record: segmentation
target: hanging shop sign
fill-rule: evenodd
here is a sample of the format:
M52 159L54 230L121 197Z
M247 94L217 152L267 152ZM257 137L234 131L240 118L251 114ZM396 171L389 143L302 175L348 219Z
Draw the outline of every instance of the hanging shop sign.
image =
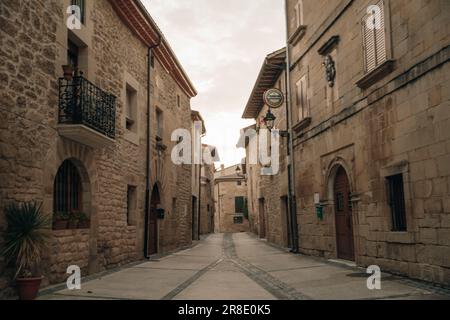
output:
M269 107L270 108L274 108L274 109L278 108L282 106L284 102L284 95L282 91L278 89L273 88L268 90L264 93L264 101Z

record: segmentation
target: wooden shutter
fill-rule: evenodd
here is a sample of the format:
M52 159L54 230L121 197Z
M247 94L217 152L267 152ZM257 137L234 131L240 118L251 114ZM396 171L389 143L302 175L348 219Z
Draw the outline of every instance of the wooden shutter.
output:
M384 4L383 0L376 4L380 9L373 13L369 13L365 15L362 21L363 35L363 44L365 68L366 73L370 72L386 61L387 57L386 50L386 34L385 25ZM379 20L379 29L376 25Z
M375 30L376 64L377 66L380 65L386 61L386 35L385 24L384 5L384 1L380 1L377 5L381 8L380 9L379 13L377 13L377 18L379 19L380 23L380 28Z
M235 197L235 213L243 213L244 211L244 197Z
M298 118L299 120L303 120L304 118L309 116L308 104L307 97L307 89L306 76L304 76L298 81L296 85L297 87L297 98Z

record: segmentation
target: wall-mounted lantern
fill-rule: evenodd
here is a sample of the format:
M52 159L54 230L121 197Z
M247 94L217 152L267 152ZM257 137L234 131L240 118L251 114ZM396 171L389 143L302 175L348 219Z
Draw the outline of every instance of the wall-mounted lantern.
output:
M264 118L264 122L268 130L270 131L274 128L274 124L276 119L275 115L272 113L270 109L269 109L265 117Z

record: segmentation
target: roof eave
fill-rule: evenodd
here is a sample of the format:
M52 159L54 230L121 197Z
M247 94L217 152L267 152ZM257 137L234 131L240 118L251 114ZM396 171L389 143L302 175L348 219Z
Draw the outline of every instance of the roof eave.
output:
M284 64L284 61L286 57L286 49L282 48L266 56L259 73L251 94L248 101L243 113L242 118L245 119L255 119L264 105L263 98L263 92L273 86L276 81L283 70L282 68L276 67L274 65L280 66ZM267 82L264 86L263 82ZM281 59L283 62L279 63ZM268 80L262 80L266 78Z

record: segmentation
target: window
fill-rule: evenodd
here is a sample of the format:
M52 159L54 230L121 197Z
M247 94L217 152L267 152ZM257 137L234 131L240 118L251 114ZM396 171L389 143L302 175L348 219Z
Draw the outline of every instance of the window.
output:
M389 205L391 209L392 231L407 231L406 217L405 206L404 187L403 182L403 174L398 174L392 176L386 177L387 182L388 200Z
M181 99L180 95L177 95L177 107L180 107L181 105Z
M362 21L363 34L363 41L364 63L365 73L369 73L384 63L387 59L386 33L385 18L385 5L383 0L374 5L371 6L371 12L365 15Z
M233 223L236 224L243 224L244 220L244 217L242 216L234 216L233 219Z
M127 190L127 223L129 226L134 224L135 211L136 207L136 188L137 187L128 185Z
M297 82L296 87L296 101L298 113L298 120L300 121L308 117L309 117L309 112L307 94L307 86L306 75L305 75Z
M79 53L79 49L77 45L73 42L70 40L68 40L67 62L67 64L72 66L75 70L76 67L77 69L79 64L78 61Z
M297 28L303 25L303 0L301 0L295 5L294 9L295 13L295 20L296 24L295 27Z
M71 5L74 5L79 7L80 9L80 17L77 18L81 21L81 23L85 24L85 12L86 14L85 0L71 0ZM76 12L72 13L75 14L75 13Z
M137 105L137 91L128 84L126 86L126 129L130 131L136 132L136 127Z
M241 197L235 197L235 213L244 213L245 200L244 197L240 196Z
M237 181L237 186L241 186L242 184L242 182L241 181Z
M73 214L82 210L82 184L80 175L77 168L70 160L65 160L58 170L54 183L54 196L53 194L54 210L55 213Z
M157 127L157 136L162 139L163 137L163 129L164 125L163 121L164 121L163 115L163 111L159 110L161 109L156 109L156 113Z

